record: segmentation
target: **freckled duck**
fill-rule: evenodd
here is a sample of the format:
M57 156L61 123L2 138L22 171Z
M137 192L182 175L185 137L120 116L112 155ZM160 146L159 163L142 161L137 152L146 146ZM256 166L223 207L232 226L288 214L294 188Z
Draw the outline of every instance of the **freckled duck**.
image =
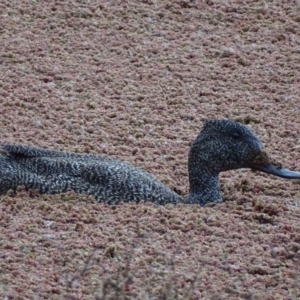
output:
M18 186L23 185L27 188L37 189L42 193L53 194L62 193L72 189L76 193L92 195L100 202L114 204L123 201L137 201L144 200L163 205L169 203L190 203L204 205L209 202L222 203L219 178L219 172L242 168L250 168L285 178L293 179L300 178L300 172L291 171L271 163L262 151L262 143L249 128L237 122L230 120L210 120L205 122L203 128L192 145L188 159L188 167L190 190L188 196L184 198L173 191L152 175L127 163L104 156L63 152L20 145L0 144L0 193L5 193L10 189L15 190Z

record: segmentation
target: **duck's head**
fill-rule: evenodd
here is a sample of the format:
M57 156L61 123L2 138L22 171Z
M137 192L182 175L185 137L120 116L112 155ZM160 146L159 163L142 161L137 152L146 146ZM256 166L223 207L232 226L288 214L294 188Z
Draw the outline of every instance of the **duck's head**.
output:
M203 205L209 202L213 202L218 203L222 202L219 179L218 176L220 172L234 169L245 168L250 168L285 178L300 178L300 172L291 171L271 162L266 153L262 151L262 143L249 128L237 122L230 120L211 120L205 122L203 128L190 149L188 166L189 172L190 192L186 200L187 203L193 203Z
M189 168L190 174L195 170L203 168L211 175L216 176L223 171L242 168L249 168L257 170L277 176L287 178L300 178L300 173L281 168L280 166L273 164L262 150L262 144L258 137L247 127L237 122L230 120L210 120L205 122L203 128L191 148L189 156Z

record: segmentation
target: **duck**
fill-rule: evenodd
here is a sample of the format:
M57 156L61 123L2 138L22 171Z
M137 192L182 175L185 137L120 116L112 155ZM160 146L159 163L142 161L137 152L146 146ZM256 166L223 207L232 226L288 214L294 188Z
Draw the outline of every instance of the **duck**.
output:
M80 194L92 195L99 203L116 204L120 202L133 202L148 201L160 205L184 203L189 204L197 204L203 206L209 203L222 203L219 175L221 172L244 168L248 168L288 179L300 179L300 172L292 171L272 162L263 150L263 146L260 140L249 127L233 120L227 119L205 120L202 129L191 146L188 157L189 192L187 196L181 196L163 183L153 175L124 161L119 160L106 156L65 152L17 144L0 144L0 194L4 194L11 190L16 190L18 186L23 186L27 189L36 189L42 194L58 194L70 191Z

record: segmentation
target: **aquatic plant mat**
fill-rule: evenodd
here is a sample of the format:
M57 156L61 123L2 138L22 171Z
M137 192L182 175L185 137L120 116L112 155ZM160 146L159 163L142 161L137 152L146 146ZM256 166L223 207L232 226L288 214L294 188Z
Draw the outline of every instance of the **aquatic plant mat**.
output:
M154 174L169 186L184 194L188 193L187 156L189 146L200 130L204 118L233 118L250 126L261 139L274 160L291 169L300 169L300 38L299 34L300 18L299 1L198 1L178 0L172 1L4 1L0 3L1 24L0 29L0 112L1 142L21 143L70 151L104 154L125 160ZM17 193L0 196L0 299L251 299L299 299L300 199L300 181L286 180L248 170L223 173L221 179L225 203L202 208L194 205L156 206L150 203L124 203L114 206L96 203L92 198L71 194L50 196L20 189Z

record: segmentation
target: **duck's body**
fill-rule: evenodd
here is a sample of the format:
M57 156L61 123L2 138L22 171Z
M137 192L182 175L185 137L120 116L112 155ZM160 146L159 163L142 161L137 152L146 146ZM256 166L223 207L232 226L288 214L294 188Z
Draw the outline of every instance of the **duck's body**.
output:
M214 202L218 203L222 201L220 190L219 173L226 170L242 168L252 168L286 178L300 178L300 173L282 169L278 169L266 162L254 163L254 160L261 151L262 144L252 131L245 126L236 122L228 120L213 120L206 122L202 130L190 149L188 166L189 170L190 194L185 198L181 197L152 175L125 162L102 156L55 151L20 145L0 145L1 152L0 159L0 193L4 193L11 189L15 190L18 186L23 185L27 188L38 189L41 193L56 194L72 190L77 193L92 195L99 201L113 204L122 201L139 201L143 200L163 205L169 203L177 204L181 202L198 204L203 205L209 202Z
M179 203L183 199L152 175L123 161L110 158L110 157L54 151L19 145L2 145L1 148L6 151L9 155L0 156L0 192L5 192L9 189L16 189L18 185L23 185L27 188L37 189L42 193L53 194L62 193L71 190L77 193L91 195L95 197L97 201L112 204L122 201L139 201L144 200L163 205L167 203Z

